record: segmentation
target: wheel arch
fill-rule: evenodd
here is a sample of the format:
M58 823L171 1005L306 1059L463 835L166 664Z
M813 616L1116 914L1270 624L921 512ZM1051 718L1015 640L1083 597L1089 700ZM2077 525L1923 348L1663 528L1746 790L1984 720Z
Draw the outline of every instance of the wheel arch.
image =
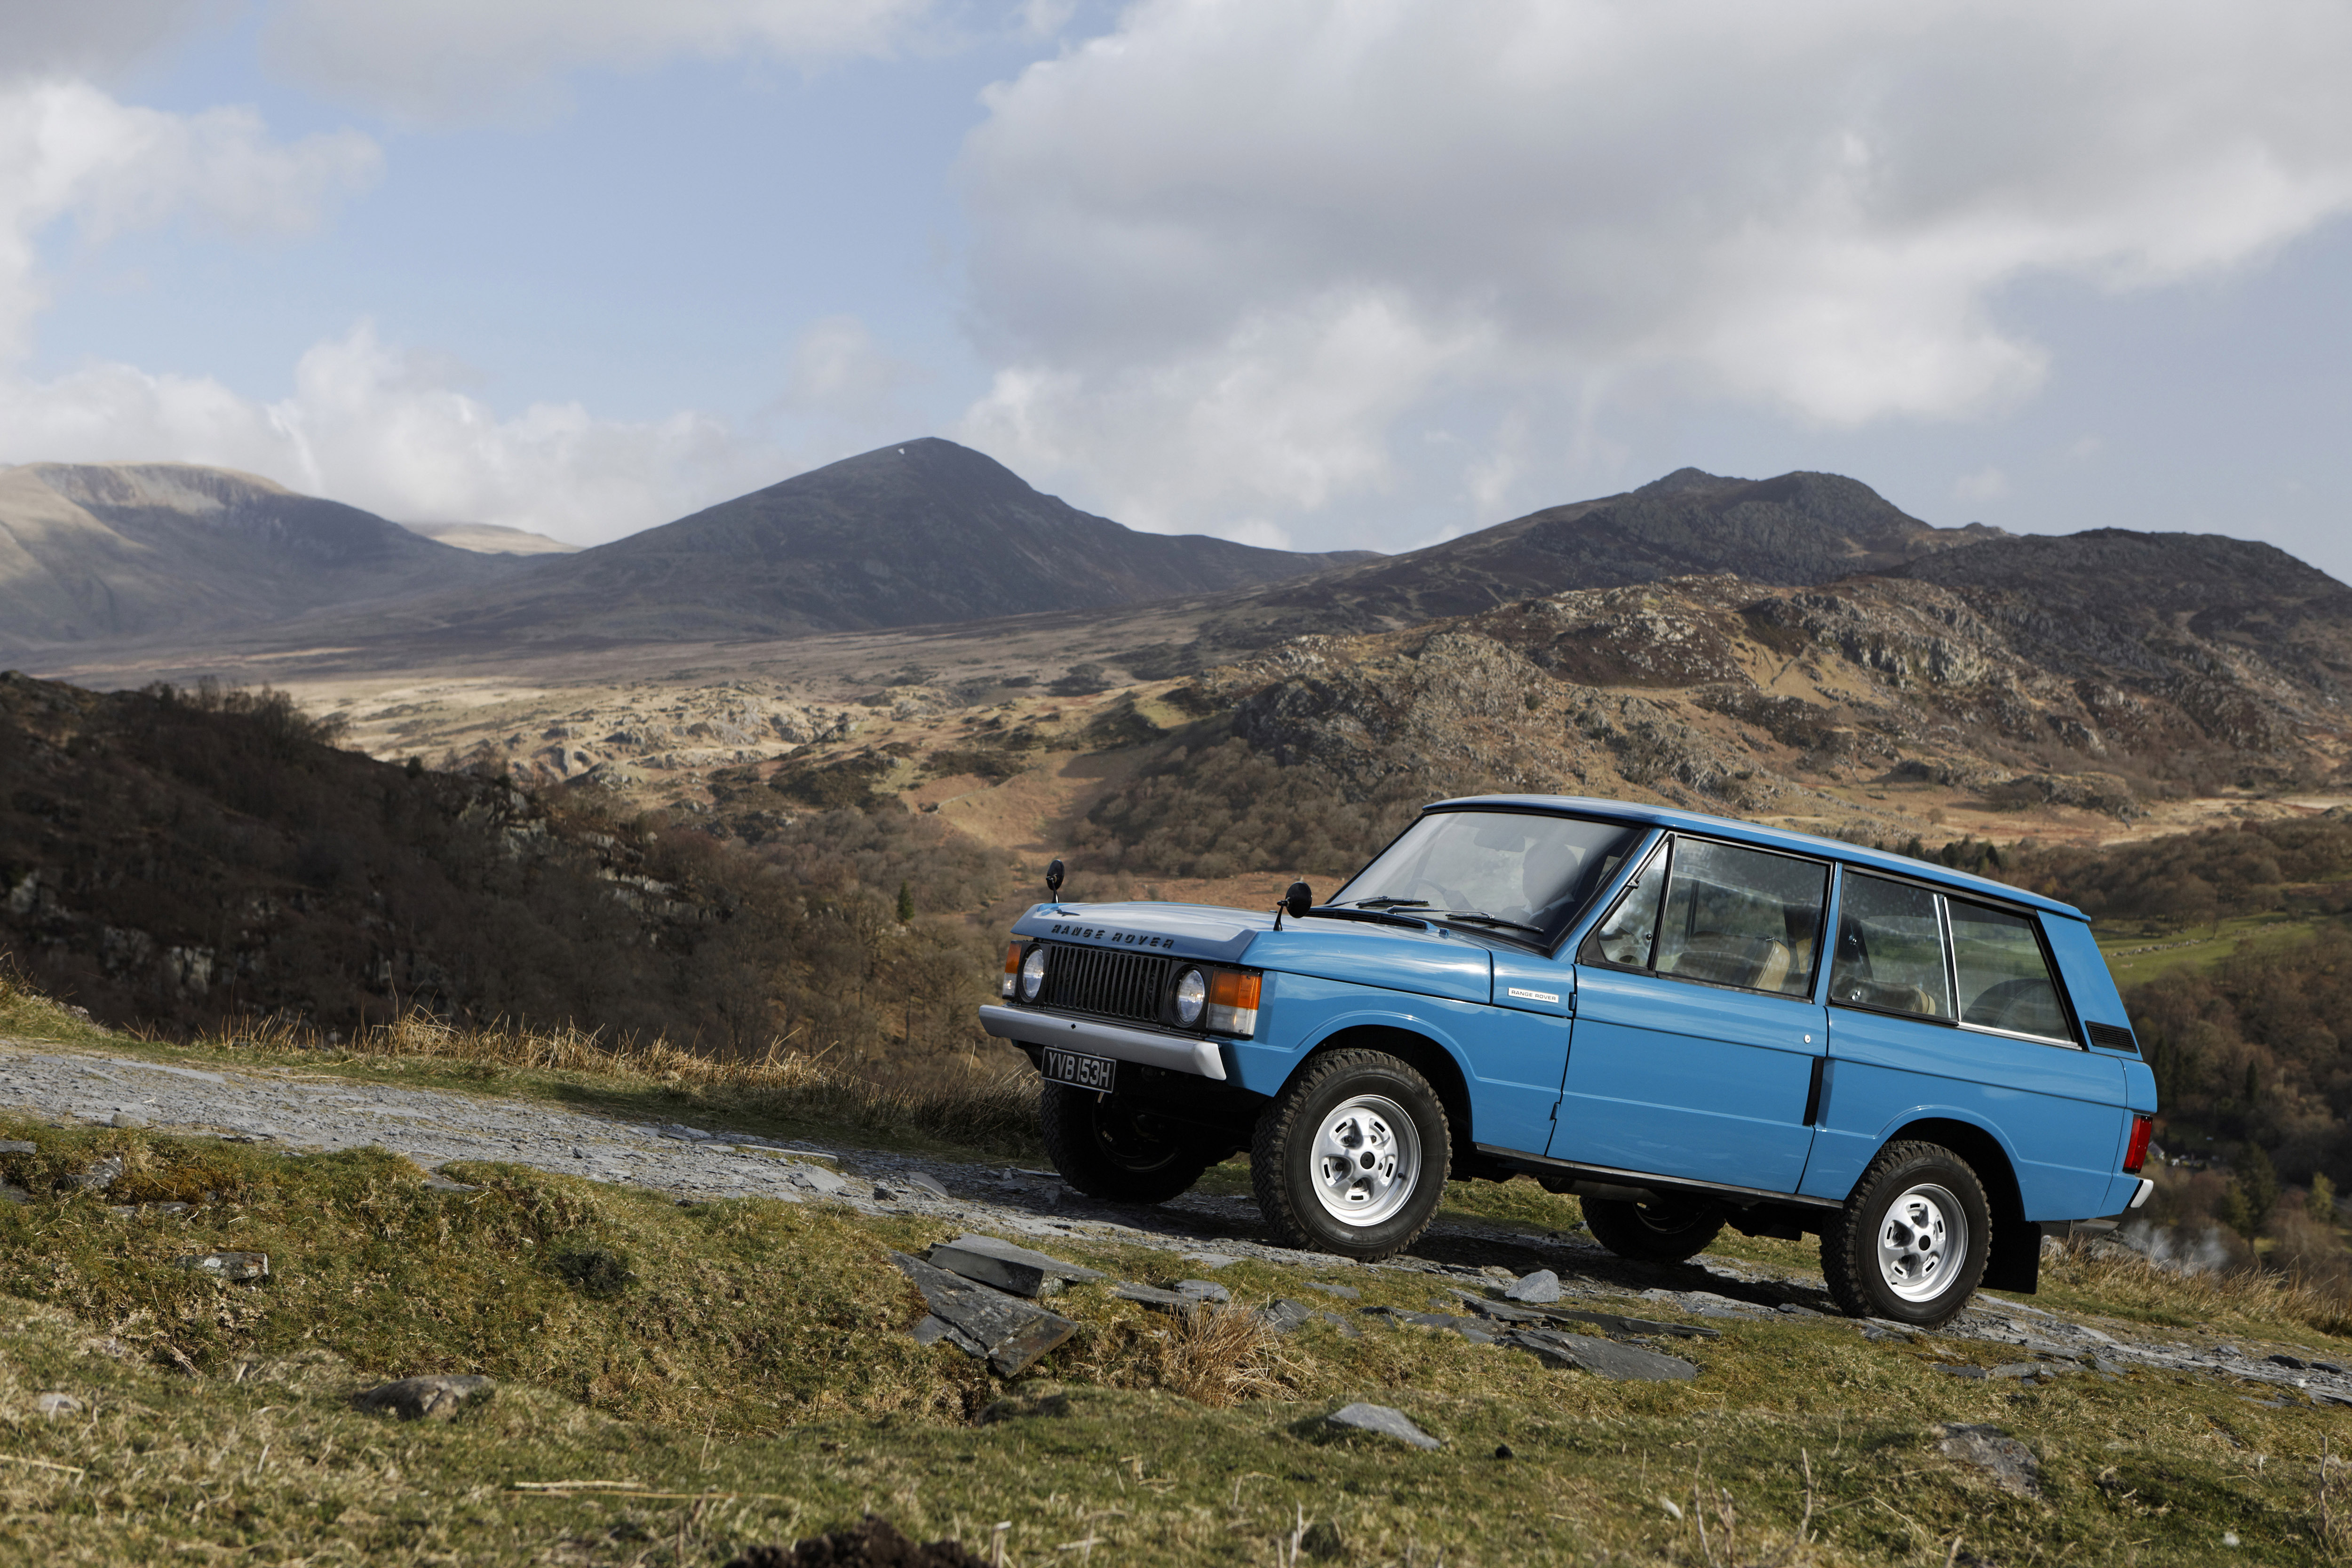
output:
M1927 1116L1908 1121L1888 1134L1880 1146L1903 1142L1928 1142L1946 1147L1967 1161L1983 1184L1993 1229L1981 1287L2032 1295L2037 1289L2041 1229L2024 1219L2021 1191L2011 1152L1993 1131L1973 1121L1948 1116Z
M1471 1138L1471 1104L1466 1074L1452 1048L1425 1032L1395 1024L1358 1022L1342 1027L1318 1041L1299 1060L1291 1077L1322 1056L1342 1049L1373 1050L1398 1058L1416 1068L1436 1091L1446 1114L1450 1136L1449 1164L1453 1174L1473 1174L1487 1162L1475 1152Z

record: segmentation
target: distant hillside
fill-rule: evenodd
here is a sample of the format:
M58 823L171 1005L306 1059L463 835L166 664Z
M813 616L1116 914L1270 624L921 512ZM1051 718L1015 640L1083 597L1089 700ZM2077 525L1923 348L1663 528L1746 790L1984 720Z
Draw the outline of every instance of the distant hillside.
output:
M524 581L422 600L352 633L422 638L444 645L591 640L602 643L772 637L958 622L1047 611L1082 610L1258 586L1368 559L1368 552L1307 554L1247 546L1207 536L1140 533L1040 493L992 458L943 439L921 438L842 460L657 528L568 556L541 560Z
M1630 585L1686 575L1729 572L1754 583L1780 585L1821 584L1864 571L1881 571L1954 547L2007 537L1984 524L1942 530L1906 514L1860 481L1832 474L1794 472L1761 481L1719 477L1687 467L1625 494L1555 506L1425 549L1256 593L1213 616L1203 627L1203 652L1244 648L1306 632L1391 629L1563 591Z
M2113 664L2194 702L2199 688L2248 682L2268 686L2281 719L2306 717L2301 704L2352 702L2352 588L2272 545L2220 536L2102 529L2066 536L2009 539L1914 561L1891 574L1952 590L1984 616L2003 625L2024 650L2056 675L2090 674Z
M574 553L583 548L541 533L500 525L476 523L411 523L402 524L411 531L455 548L484 553L520 555Z
M2134 820L2156 800L2227 791L2343 791L2352 781L2352 590L2267 546L2216 538L2107 532L2063 539L1995 539L1924 559L1897 575L1861 574L1822 585L1762 585L1726 574L1550 595L1395 631L1296 639L1207 671L1169 702L1202 718L1101 802L1072 846L1097 865L1140 874L1224 875L1242 867L1340 863L1370 850L1429 797L1491 789L1623 796L1841 830L1893 834L1905 813L1943 806L2000 817L2053 806Z
M33 464L0 470L0 654L193 635L216 636L321 608L505 580L514 562L449 547L352 506L300 495L259 477L194 465L160 464Z
M757 1050L785 1032L845 1060L974 1047L971 1008L992 940L950 915L993 898L1002 868L933 816L801 812L769 833L757 858L697 830L669 831L635 810L607 816L593 795L527 794L502 776L466 776L374 761L331 745L337 726L308 720L280 694L199 688L100 694L0 672L0 963L109 1024L187 1032L240 1017L274 1016L345 1031L419 1005L459 1023L528 1022ZM911 925L896 918L902 896L923 912Z

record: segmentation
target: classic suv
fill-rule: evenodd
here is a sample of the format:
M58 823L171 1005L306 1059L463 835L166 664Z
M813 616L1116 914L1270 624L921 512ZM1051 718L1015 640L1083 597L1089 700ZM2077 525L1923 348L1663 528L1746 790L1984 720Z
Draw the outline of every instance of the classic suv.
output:
M1819 1235L1831 1293L1848 1312L1932 1325L1957 1312L1978 1286L2032 1292L2044 1227L2112 1224L2152 1190L2140 1171L2158 1103L2118 993L2079 911L2048 899L1890 853L1695 814L1591 799L1495 795L1435 804L1324 906L1298 883L1269 915L1199 905L1045 903L1026 911L1005 954L1002 1004L981 1008L986 1030L1021 1045L1044 1074L1043 1133L1057 1170L1077 1190L1108 1200L1161 1202L1188 1189L1207 1166L1245 1148L1265 1219L1285 1243L1370 1260L1407 1247L1434 1214L1448 1173L1499 1179L1521 1173L1580 1199L1593 1237L1625 1258L1678 1261L1704 1249L1726 1224L1752 1236Z

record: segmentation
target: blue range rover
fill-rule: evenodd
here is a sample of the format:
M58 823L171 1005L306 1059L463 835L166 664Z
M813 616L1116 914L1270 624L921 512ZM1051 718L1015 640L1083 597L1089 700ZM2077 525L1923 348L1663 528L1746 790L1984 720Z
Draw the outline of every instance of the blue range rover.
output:
M1702 1250L1724 1227L1790 1239L1818 1233L1829 1289L1848 1312L1932 1325L1957 1313L1978 1286L2032 1291L2044 1228L2119 1218L2151 1191L2139 1174L2158 1102L2116 986L2077 910L2004 885L1844 843L1672 810L1578 798L1495 795L1435 804L1326 904L1298 883L1268 915L1194 904L1044 902L1026 911L1005 954L1002 1003L981 1009L987 1031L1022 1046L1044 1075L1043 1133L1058 1171L1076 1189L1106 1200L1160 1202L1187 1190L1207 1166L1246 1148L1265 1222L1285 1243L1372 1260L1406 1248L1430 1222L1447 1175L1532 1175L1553 1191L1579 1194L1593 1237L1625 1258L1677 1261Z

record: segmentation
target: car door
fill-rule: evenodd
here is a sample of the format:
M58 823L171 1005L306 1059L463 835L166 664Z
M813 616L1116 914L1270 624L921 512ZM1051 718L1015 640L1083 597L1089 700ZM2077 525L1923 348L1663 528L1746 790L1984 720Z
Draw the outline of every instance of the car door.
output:
M1564 1092L1549 1155L1580 1164L1780 1192L1796 1191L1810 1152L1815 1064L1825 1052L1825 1014L1813 994L1830 871L1824 861L1677 834L1662 843L1577 953L1574 1019Z
M2121 1064L2083 1047L2033 916L1901 880L1847 869L1842 879L1828 995L1830 1060L1820 1109L1822 1125L1801 1191L1840 1200L1851 1191L1890 1130L1907 1121L1951 1115L1992 1129L2011 1149L2028 1219L2084 1217L2099 1211L2113 1173L2123 1121Z

